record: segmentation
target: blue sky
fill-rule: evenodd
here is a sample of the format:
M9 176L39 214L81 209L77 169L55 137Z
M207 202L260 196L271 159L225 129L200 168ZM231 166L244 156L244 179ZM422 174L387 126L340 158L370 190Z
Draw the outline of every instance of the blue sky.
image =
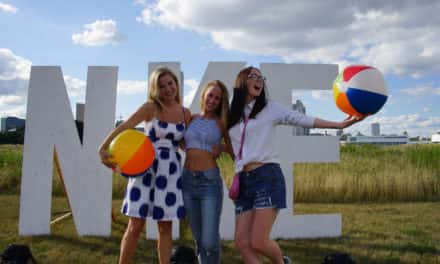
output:
M342 68L351 64L364 64L374 66L384 73L390 96L388 102L380 112L351 128L346 132L370 134L370 123L379 122L383 134L400 134L406 130L410 136L429 136L440 129L440 34L439 1L215 1L106 1L26 1L0 0L0 116L14 116L25 117L28 79L31 65L60 65L62 69L72 104L84 101L87 66L96 65L115 65L119 67L117 109L116 115L126 117L136 109L146 98L147 63L155 61L179 61L185 76L185 101L189 101L209 61L243 61L256 66L263 62L308 63L328 63L337 64ZM335 106L331 92L294 92L293 99L301 99L305 104L309 114L332 120L341 120L345 116Z

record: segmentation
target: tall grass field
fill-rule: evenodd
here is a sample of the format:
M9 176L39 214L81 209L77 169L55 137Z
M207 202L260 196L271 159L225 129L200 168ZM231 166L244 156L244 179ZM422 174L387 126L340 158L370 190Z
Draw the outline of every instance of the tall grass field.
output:
M321 263L326 254L341 252L350 254L357 263L387 264L408 263L440 263L440 144L383 147L368 145L351 145L341 146L340 163L294 164L294 186L295 214L332 213L341 213L343 218L342 236L337 238L316 239L278 240L283 252L291 257L294 263L301 264ZM72 218L68 218L51 226L51 236L18 237L18 221L22 150L21 145L0 145L0 252L10 243L28 244L39 263L117 263L120 241L128 219L117 212L121 205L127 180L117 174L113 174L113 206L115 217L112 222L112 232L110 237L81 237L77 235ZM54 169L53 181L52 220L69 209L59 176ZM157 263L156 241L141 239L132 263ZM240 256L232 241L222 241L222 263L242 263ZM233 173L232 161L227 155L221 155L218 160L225 182L230 183ZM174 243L194 246L188 229L184 227L181 231L182 237Z

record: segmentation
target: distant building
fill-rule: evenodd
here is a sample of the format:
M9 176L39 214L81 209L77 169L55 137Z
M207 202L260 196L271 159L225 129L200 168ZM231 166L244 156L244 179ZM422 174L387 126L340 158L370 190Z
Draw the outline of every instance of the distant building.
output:
M311 129L298 126L293 126L293 135L295 136L299 136L310 135L310 130ZM296 100L296 104L295 102L292 106L293 110L297 111L304 114L306 113L306 109L302 102L300 100Z
M82 122L84 122L84 116L85 108L85 104L83 103L77 103L76 106L76 120Z
M25 119L21 119L16 117L3 117L5 118L1 118L1 132L15 131L25 126Z
M343 134L343 129L338 129L336 132L336 136L341 137Z
M410 141L409 140L408 136L400 135L389 135L385 136L351 136L347 137L345 144L366 144L385 145L397 145L406 144Z
M438 133L432 135L431 138L431 142L434 143L440 143L440 131L436 132Z
M372 136L380 136L380 124L378 123L372 123L371 126L371 130Z

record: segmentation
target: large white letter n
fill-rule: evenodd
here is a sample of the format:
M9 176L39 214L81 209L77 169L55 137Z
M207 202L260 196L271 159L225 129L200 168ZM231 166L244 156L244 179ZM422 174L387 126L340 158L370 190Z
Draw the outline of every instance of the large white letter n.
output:
M104 136L113 128L115 111L117 76L117 67L89 67L88 72L84 122L83 145L80 144L62 74L60 67L44 66L35 66L31 68L28 96L25 142L24 148L21 187L19 229L19 235L34 235L49 234L50 228L52 177L54 150L56 150L76 228L80 235L94 235L109 236L111 231L111 201L112 185L111 172L100 164L97 149Z

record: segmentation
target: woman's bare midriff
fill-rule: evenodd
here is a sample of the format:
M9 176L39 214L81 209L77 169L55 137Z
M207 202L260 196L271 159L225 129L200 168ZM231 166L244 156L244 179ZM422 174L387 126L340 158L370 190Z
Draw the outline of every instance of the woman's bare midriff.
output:
M187 149L186 152L186 158L184 167L187 169L194 171L202 171L214 168L218 167L217 166L217 164L211 152L199 149Z

